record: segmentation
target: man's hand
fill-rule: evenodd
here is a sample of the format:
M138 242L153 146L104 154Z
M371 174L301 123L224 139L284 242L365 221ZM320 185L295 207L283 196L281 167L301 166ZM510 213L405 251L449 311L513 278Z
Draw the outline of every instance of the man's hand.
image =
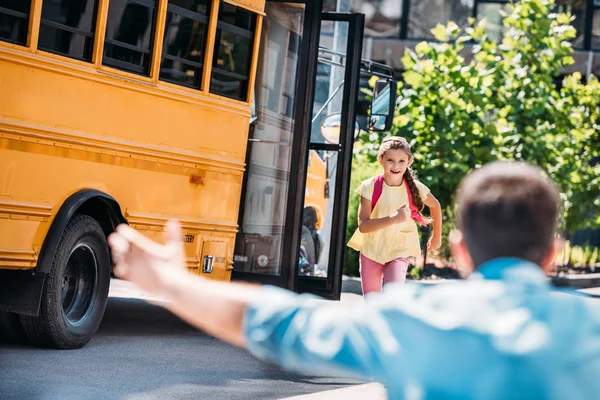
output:
M121 225L109 237L113 258L116 264L115 275L131 281L147 292L168 301L163 306L196 327L240 347L245 346L245 339L242 332L243 317L249 304L258 300L261 292L259 287L245 284L237 284L206 279L196 274L188 273L185 264L185 253L180 237L181 230L179 223L170 220L166 226L166 244L162 245L147 238L127 225Z
M408 221L411 217L411 213L409 208L404 205L400 208L395 212L389 217L396 223L402 223Z
M108 241L112 250L112 255L116 265L114 272L116 276L131 281L150 294L170 300L170 287L175 281L186 279L188 273L185 267L184 249L180 237L181 230L178 222L169 221L166 226L166 244L162 245L151 240L129 226L125 224L118 226L115 232L109 236Z

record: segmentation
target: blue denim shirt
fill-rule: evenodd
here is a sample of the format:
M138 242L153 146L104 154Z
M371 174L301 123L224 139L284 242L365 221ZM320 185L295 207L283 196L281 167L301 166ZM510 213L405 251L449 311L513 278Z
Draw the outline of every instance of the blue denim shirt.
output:
M363 302L352 304L325 302L309 295L298 295L273 287L264 287L259 300L247 308L244 320L244 332L248 349L260 358L275 362L285 368L314 375L352 376L372 379L385 384L390 399L570 399L600 399L600 304L585 297L553 292L547 279L538 266L516 259L498 259L484 265L467 280L449 284L433 285L389 285L382 294L372 294Z

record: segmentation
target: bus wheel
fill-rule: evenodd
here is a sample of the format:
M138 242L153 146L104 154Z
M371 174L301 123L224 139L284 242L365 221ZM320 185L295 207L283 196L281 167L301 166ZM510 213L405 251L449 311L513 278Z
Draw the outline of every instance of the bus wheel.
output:
M11 312L0 311L0 341L5 341L11 343L25 344L27 341L21 324L19 315Z
M302 231L300 249L300 254L308 261L309 267L307 274L312 276L314 273L314 266L316 262L316 258L315 249L313 238L311 232L306 226L302 226Z
M39 317L21 316L21 321L26 334L33 344L47 348L66 349L80 348L87 344L99 326L104 313L108 296L110 261L106 238L98 222L89 216L76 214L71 220L63 232L53 259L50 271L46 279L43 290Z

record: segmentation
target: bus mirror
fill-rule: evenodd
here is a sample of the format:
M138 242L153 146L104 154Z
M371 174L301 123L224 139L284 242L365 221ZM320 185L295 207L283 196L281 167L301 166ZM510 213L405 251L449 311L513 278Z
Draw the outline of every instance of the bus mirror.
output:
M335 113L329 115L323 119L321 123L320 130L321 134L326 142L334 144L339 144L339 140L341 123L341 113ZM354 138L356 138L360 131L360 127L357 119L355 121Z
M369 120L369 129L372 131L378 131L380 132L389 131L391 128L394 116L394 111L397 93L397 82L389 79L378 79L375 84L373 94L371 105L371 112Z

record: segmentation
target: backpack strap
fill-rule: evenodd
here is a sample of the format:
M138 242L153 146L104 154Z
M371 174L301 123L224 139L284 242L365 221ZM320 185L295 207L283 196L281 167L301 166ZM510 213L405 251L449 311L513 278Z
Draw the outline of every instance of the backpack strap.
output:
M411 218L417 223L422 226L426 226L427 224L424 220L422 216L417 209L413 201L411 192L406 179L404 179L404 183L407 191L409 206L411 213ZM373 211L382 193L384 180L384 175L382 174L375 177L372 199L371 200L371 211Z
M371 211L373 211L382 193L384 180L384 175L382 174L375 177L373 192L373 193L371 201Z

